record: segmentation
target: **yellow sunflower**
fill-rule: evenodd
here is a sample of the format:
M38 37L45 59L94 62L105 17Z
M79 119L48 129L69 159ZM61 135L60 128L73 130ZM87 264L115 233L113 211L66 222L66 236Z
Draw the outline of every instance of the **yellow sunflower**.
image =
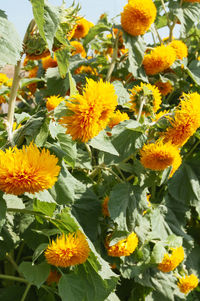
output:
M118 109L117 111L113 113L108 124L108 125L110 128L111 129L115 126L119 124L121 122L126 121L124 120L129 120L129 115L128 117L127 113L121 113Z
M131 255L135 250L138 244L138 238L137 236L133 231L128 237L122 240L111 246L109 246L109 237L107 242L106 240L106 246L109 257L110 256L114 257L127 256Z
M172 92L173 88L170 82L168 81L169 82L165 82L157 81L155 84L155 85L159 90L162 95L165 96Z
M167 273L174 270L184 259L184 251L182 246L175 248L170 248L171 252L171 254L165 253L162 262L158 265L158 269L163 272Z
M143 63L144 68L147 75L153 75L163 71L170 67L174 62L176 59L176 53L174 49L168 45L167 46L163 45L156 47L152 50L150 54L147 54L144 56Z
M8 86L9 85L10 87L10 80L7 76L6 74L2 73L0 73L0 88L2 84Z
M79 19L76 23L75 30L73 36L73 38L82 38L86 36L88 34L89 30L93 25L92 23L83 18Z
M198 279L196 275L192 274L188 275L187 275L184 277L179 278L178 286L181 292L185 294L187 294L191 291L198 286L199 279Z
M57 157L50 154L49 150L43 149L41 152L37 147L37 146L31 143L29 146L23 146L23 148L19 150L16 146L5 151L0 150L0 190L1 190L9 194L19 195L26 192L33 193L41 191L50 188L54 185L57 180L58 175L60 171L60 167L57 165L58 161Z
M128 4L126 5L125 6L123 11L121 14L121 24L124 30L125 31L131 35L134 36L142 35L149 29L151 25L154 21L155 20L157 11L155 6L152 0L142 0L144 1L136 0L129 0Z
M48 111L54 110L60 103L60 102L64 100L64 98L59 96L59 95L57 96L56 95L48 97L46 103L46 107Z
M145 98L145 103L143 107L142 114L150 115L153 112L157 112L160 107L161 101L161 95L157 87L153 85L141 83L140 86L135 86L130 90L131 94L130 96L131 102L130 100L131 106L130 108L137 113L139 112L139 110L141 102L141 98ZM146 87L149 91L148 95L145 95L144 90Z
M176 54L176 58L181 60L186 57L188 56L188 49L185 43L179 40L174 40L168 45L170 46L175 50Z
M168 118L170 122L170 127L162 134L164 138L164 141L169 141L173 144L179 147L183 146L187 141L196 131L200 126L200 96L199 94L195 92L196 93L187 94L183 93L179 106L176 108L174 117L173 118L169 117Z
M72 41L70 42L71 46L73 46L74 49L72 49L72 56L78 54L79 54L84 58L86 57L86 53L84 48L82 44L80 42L76 41Z
M140 152L141 157L140 160L142 164L144 167L153 170L160 171L170 166L177 169L177 161L179 164L178 168L179 167L181 163L181 159L179 151L177 147L173 145L169 142L165 143L164 144L162 140L158 140L154 143L152 143L144 145Z
M94 137L98 135L98 133L106 127L117 105L117 96L115 92L114 86L108 82L103 82L102 79L97 82L91 79L87 79L87 83L82 95L77 94L71 97L70 98L66 105L69 110L69 115L63 117L60 122L67 127L67 133L71 135L73 140L81 140L82 142L86 142Z
M87 259L89 255L90 251L90 249L87 241L85 235L80 231L75 232L77 233L70 233L66 235L64 234L56 239L57 240L52 240L49 245L45 251L45 256L48 263L55 266L60 267L67 267L75 265L84 263Z

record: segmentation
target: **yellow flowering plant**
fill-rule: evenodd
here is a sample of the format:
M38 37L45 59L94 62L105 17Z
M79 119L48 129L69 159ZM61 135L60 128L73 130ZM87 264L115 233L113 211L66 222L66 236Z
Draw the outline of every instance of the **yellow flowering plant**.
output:
M0 300L26 301L30 300L75 301L111 301L168 300L200 300L199 280L200 274L199 260L200 248L199 230L200 226L200 78L199 22L200 1L164 0L127 0L117 18L113 19L104 12L95 24L79 13L80 5L67 7L65 3L60 6L54 6L47 1L30 0L28 4L33 11L33 17L22 40L1 9L0 16L0 203Z

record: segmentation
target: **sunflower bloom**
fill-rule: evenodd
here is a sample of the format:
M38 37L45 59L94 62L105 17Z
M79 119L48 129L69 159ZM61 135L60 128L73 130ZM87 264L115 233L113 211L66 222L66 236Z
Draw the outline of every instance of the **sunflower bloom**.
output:
M73 36L73 38L82 38L86 36L88 34L89 30L93 25L92 23L83 18L79 19L76 23L75 30Z
M45 252L45 256L48 263L55 266L60 267L67 267L75 265L84 263L87 259L89 255L90 251L88 243L85 236L81 231L77 231L77 233L70 233L66 235L64 234L56 239L55 242L53 239L47 248Z
M73 140L81 140L82 142L86 142L94 137L98 135L98 133L106 127L116 107L117 103L117 96L115 93L114 86L108 82L104 82L101 80L97 82L91 79L87 79L87 84L83 91L83 95L76 94L70 98L66 105L69 110L69 115L63 117L60 122L67 127L67 134L71 135Z
M117 111L113 113L108 124L108 125L110 128L111 129L115 126L119 124L121 122L126 121L124 120L129 120L129 115L128 117L127 113L121 113L118 109Z
M181 60L186 57L188 56L188 49L185 43L179 40L174 40L168 45L170 46L175 50L176 54L176 58Z
M26 192L31 193L39 192L52 187L57 180L58 175L60 171L60 167L57 165L58 161L57 157L50 154L49 150L44 149L40 151L35 144L30 144L29 146L25 146L21 149L17 149L17 147L10 148L5 151L0 150L0 190L1 190L9 194L19 195Z
M71 44L71 47L72 45L74 49L72 49L72 56L78 54L79 54L84 58L86 57L86 53L84 48L82 44L80 42L76 41L73 41L69 44Z
M184 259L184 251L182 246L175 248L171 248L171 254L165 253L162 262L158 265L158 269L163 272L167 273L174 270Z
M155 6L152 0L142 0L144 1L136 0L129 0L129 4L125 5L123 12L121 14L121 24L123 29L128 33L133 36L143 35L150 27L151 25L154 21L155 20L157 11Z
M54 57L52 59L51 55L49 55L43 58L42 61L42 65L44 70L48 70L46 69L51 68L57 67L57 62L55 54L54 53Z
M167 69L173 64L176 59L176 53L174 49L168 45L167 46L163 45L161 46L155 47L151 52L150 54L146 54L144 57L143 64L145 71L147 75L154 75Z
M198 284L199 281L196 275L192 274L191 275L187 275L184 277L179 278L178 286L180 291L185 294L187 294L199 285Z
M175 114L173 118L168 118L170 122L170 126L163 135L164 137L164 141L171 141L171 143L179 147L183 146L187 141L196 131L200 126L200 96L199 94L195 92L196 93L187 94L183 93L182 98L179 105L175 111Z
M128 256L132 254L135 250L138 244L138 238L137 236L133 231L128 237L122 240L121 240L117 243L115 245L109 246L109 242L107 243L106 244L107 251L109 256L116 257L124 256Z
M60 103L60 102L64 100L64 98L59 96L53 95L55 96L51 96L47 98L46 107L48 111L54 110Z
M102 212L104 217L108 216L109 218L110 215L108 210L108 206L109 198L110 197L106 196L103 201L102 206Z
M153 112L157 112L160 107L161 101L161 95L158 88L155 86L154 85L141 83L140 86L135 86L130 90L131 94L130 99L131 99L130 104L131 102L131 106L130 108L137 113L139 112L139 110L141 103L141 97L145 97L145 103L143 107L142 114L150 115ZM148 95L146 95L144 94L144 90L146 87L149 91Z
M10 79L8 78L6 74L2 73L0 73L0 88L2 84L6 86L11 86L10 82L11 83L12 83Z
M158 141L154 142L156 143L145 144L140 152L141 157L140 159L141 163L144 167L153 170L160 171L170 166L172 166L172 168L176 167L177 168L176 162L178 162L180 167L181 159L180 154L178 148L170 143L171 142L165 143L164 144L162 140Z
M51 285L53 283L58 283L61 277L61 275L58 271L54 270L50 270L50 272L46 281L48 285Z
M163 82L159 81L155 83L155 85L159 90L162 95L165 96L172 92L173 88L170 82L169 81L167 82Z

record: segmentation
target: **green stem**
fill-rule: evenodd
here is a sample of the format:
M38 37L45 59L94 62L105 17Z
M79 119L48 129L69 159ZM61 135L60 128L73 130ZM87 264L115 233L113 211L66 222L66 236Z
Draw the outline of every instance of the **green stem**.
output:
M18 266L12 257L13 256L11 256L8 254L6 254L6 256L7 260L11 263L14 268L18 273L20 275L21 275L19 271Z
M154 180L151 191L151 197L153 201L155 199L156 187L156 183Z
M142 101L140 102L140 106L137 118L138 123L139 122L142 112L144 104L145 104L145 98L142 98Z
M85 142L85 146L86 148L88 153L91 160L92 163L92 152L90 146L86 143Z
M25 279L18 277L7 275L0 274L0 279L2 279L14 281L26 283L27 283L29 282Z
M189 157L200 143L200 140L198 140L191 149L186 155L184 159L184 160Z
M26 298L32 284L28 283L23 295L21 299L21 301L25 301Z
M116 165L113 166L116 168L120 175L123 180L126 181L126 179L123 174L120 168Z
M106 81L110 81L113 70L114 70L117 59L118 52L118 48L119 34L119 30L118 30L114 45L113 55L112 58L110 66L107 73L106 80Z
M169 28L170 28L170 22L169 15L166 8L164 1L165 0L161 0L162 5L166 15L167 19L167 23Z
M19 83L21 78L20 76L21 64L21 60L19 60L16 65L14 70L14 74L13 81L10 94L8 105L8 112L7 123L7 127L8 137L10 142L12 146L14 145L13 140L13 130L12 132L13 126L14 116L15 104L17 93L19 87Z

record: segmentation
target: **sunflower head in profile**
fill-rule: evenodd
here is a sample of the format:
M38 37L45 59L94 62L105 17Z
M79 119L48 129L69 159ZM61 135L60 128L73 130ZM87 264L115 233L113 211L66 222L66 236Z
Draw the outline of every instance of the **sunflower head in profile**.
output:
M165 130L167 131L163 133L164 141L170 141L174 146L175 144L178 148L184 145L187 141L196 131L200 126L200 105L199 107L200 100L200 96L196 91L195 93L187 94L183 93L181 97L181 101L176 109L173 117L168 117L169 123L170 121L170 126Z
M180 291L185 294L187 294L198 286L199 279L198 279L196 275L192 274L188 275L187 275L184 277L179 278L178 286Z
M135 250L138 244L138 238L136 234L136 233L133 232L124 239L119 241L115 244L111 246L110 247L109 238L110 238L108 235L106 242L105 247L106 245L107 251L109 256L115 257L128 256L132 254Z
M121 24L124 30L125 31L131 35L134 36L142 35L149 29L151 25L154 21L155 20L157 11L155 6L152 0L142 0L144 1L136 0L129 0L128 4L126 4L122 13L121 14Z
M140 86L135 86L129 91L131 92L130 99L131 109L137 113L139 112L140 107L142 99L145 101L143 106L142 113L143 114L147 115L147 116L157 112L160 107L161 101L161 95L159 89L155 86L154 85L141 83Z
M185 43L180 40L173 40L169 45L175 50L176 54L176 58L181 60L186 57L188 56L188 49Z
M116 107L117 103L117 96L115 92L114 86L108 82L104 82L101 80L97 82L91 79L87 79L87 82L82 95L78 94L72 96L66 104L69 111L69 113L61 119L60 123L64 125L67 129L66 133L71 135L73 140L79 140L83 142L86 142L94 137L98 135L101 130L105 129Z
M84 263L87 259L89 255L90 251L90 249L87 241L85 236L80 230L75 233L63 234L55 240L52 240L49 245L45 251L45 256L48 263L55 266L60 267L67 267L75 265Z
M170 248L171 254L168 253L164 254L164 256L162 262L158 265L158 269L163 272L167 273L174 270L184 259L184 250L182 246L175 248Z
M0 150L0 190L1 190L9 194L19 195L26 192L33 193L45 190L50 188L54 185L57 180L58 175L60 171L60 166L57 165L58 161L58 158L50 153L49 150L43 149L40 151L37 146L31 143L29 146L24 146L21 150L16 147L10 148L5 151Z

